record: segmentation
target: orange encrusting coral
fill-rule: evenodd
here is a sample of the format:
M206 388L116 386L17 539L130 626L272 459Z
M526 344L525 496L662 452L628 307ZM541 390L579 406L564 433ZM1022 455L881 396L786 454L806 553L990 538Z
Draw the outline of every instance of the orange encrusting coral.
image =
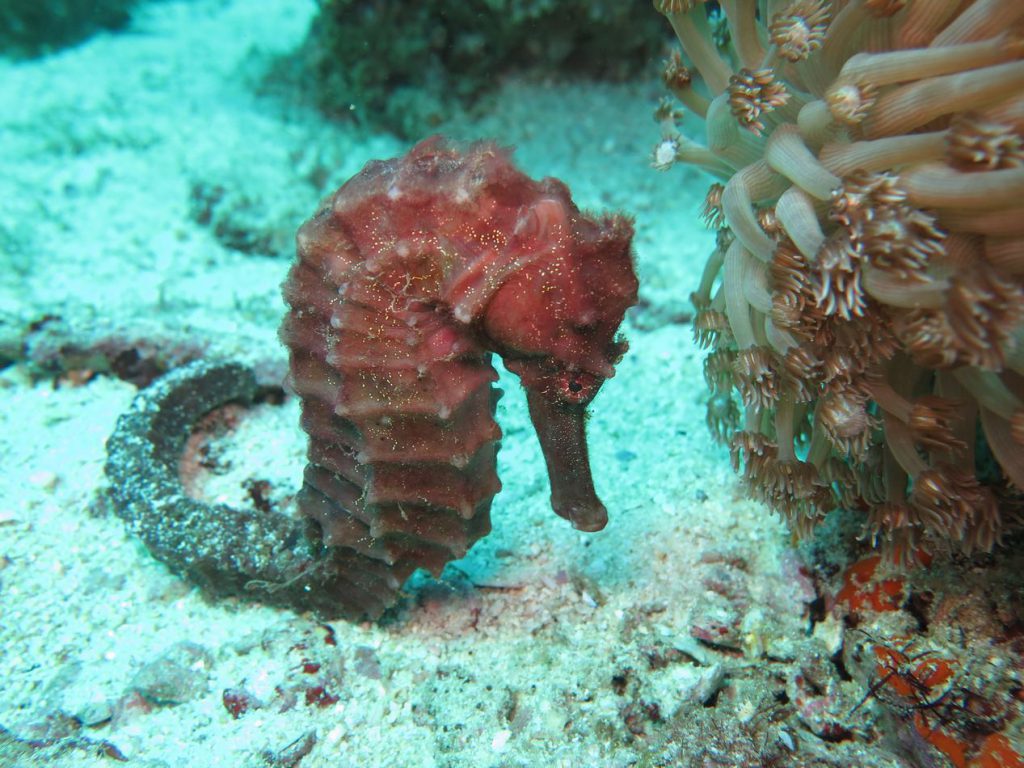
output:
M980 0L937 4L888 0L730 0L721 3L723 20L705 3L654 1L669 19L685 52L668 61L664 80L681 104L706 124L706 144L685 138L675 126L681 111L664 102L657 111L663 138L654 163L662 171L677 163L696 164L715 176L702 217L718 231L717 244L693 298L697 340L711 350L705 370L711 392L708 421L717 437L729 443L751 491L785 516L798 534L808 533L834 507L861 511L865 535L899 560L911 561L941 541L968 553L993 549L1021 505L1024 470L1024 1Z
M1015 750L1007 737L1002 734L991 734L983 741L980 755L972 763L972 768L1024 768L1024 757Z
M869 694L884 699L909 719L920 738L946 757L956 768L1024 768L1024 763L1008 737L1001 732L989 732L988 728L1004 726L996 719L981 727L964 715L972 710L973 693L964 687L963 677L969 673L968 666L961 659L934 648L921 650L914 648L914 641L898 637L901 647L880 643L871 644L871 651L874 658L874 681Z
M851 565L844 574L843 584L835 596L835 602L846 606L851 612L858 613L868 609L878 612L897 611L907 598L905 581L899 578L876 578L876 571L881 562L880 555L871 555Z

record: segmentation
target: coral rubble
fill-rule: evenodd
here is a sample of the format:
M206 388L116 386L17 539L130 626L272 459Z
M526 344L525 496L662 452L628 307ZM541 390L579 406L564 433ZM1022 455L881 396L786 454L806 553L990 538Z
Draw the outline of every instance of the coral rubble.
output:
M0 53L12 54L17 57L30 57L43 55L52 51L79 43L100 30L123 28L130 20L132 10L138 0L6 0L0 8Z
M664 40L656 18L636 14L631 6L612 0L479 0L406 3L395 0L324 0L299 57L315 92L315 100L326 113L394 131L411 139L437 129L438 124L493 90L501 77L513 72L533 72L545 77L575 73L601 77L623 77L645 65Z

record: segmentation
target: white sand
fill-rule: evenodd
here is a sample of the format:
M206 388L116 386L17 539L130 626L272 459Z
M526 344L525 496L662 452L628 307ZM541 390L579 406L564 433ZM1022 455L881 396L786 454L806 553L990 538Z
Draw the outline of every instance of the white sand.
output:
M549 511L543 464L516 380L503 374L501 477L505 487L493 507L494 532L436 582L417 578L397 614L379 625L332 624L336 646L313 618L251 604L211 603L153 559L98 502L106 437L135 394L134 386L106 375L79 386L30 381L25 363L9 367L0 378L0 722L21 738L77 736L113 745L136 766L519 766L752 765L757 749L780 754L780 765L906 765L865 733L837 745L818 740L778 703L797 667L825 645L806 637L812 589L779 521L741 495L724 449L713 446L703 423L701 359L686 325L665 321L683 313L712 239L695 220L708 182L687 171L653 172L645 157L658 136L649 114L660 94L654 79L620 86L508 84L486 120L452 128L458 136L493 136L519 147L516 157L526 172L565 179L585 208L623 208L637 215L636 255L646 303L627 329L632 349L595 404L589 431L598 489L613 519L602 534L577 534ZM319 198L372 158L396 155L405 148L387 136L364 138L304 110L252 95L269 58L298 46L315 7L312 1L195 0L153 3L127 31L39 61L0 65L0 177L1 315L10 331L49 314L66 317L73 333L108 327L158 335L279 370L285 355L274 337L283 308L278 289L289 263L291 234ZM224 450L233 467L220 491L241 499L240 478L268 479L280 495L298 488L304 447L293 404L256 408ZM277 257L246 254L225 248L189 211L196 185L226 188ZM0 754L0 765L92 766L118 764L82 742L79 748ZM734 625L737 653L719 652L691 638L692 626ZM181 702L150 706L136 693L148 674L180 687ZM300 763L264 760L309 732L317 741ZM223 690L247 688L254 708L234 720L221 702ZM152 665L184 642L196 644L178 671ZM306 704L306 691L320 684L336 703ZM856 703L864 681L843 683L842 701ZM867 707L850 722L870 724ZM310 183L325 169L327 189Z

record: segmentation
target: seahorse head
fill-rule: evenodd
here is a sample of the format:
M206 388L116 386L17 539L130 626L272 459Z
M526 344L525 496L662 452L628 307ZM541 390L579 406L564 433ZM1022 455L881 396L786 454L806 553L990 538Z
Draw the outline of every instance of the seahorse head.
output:
M541 182L543 193L523 209L508 247L521 250L524 267L510 275L491 297L483 315L482 328L492 347L502 355L506 367L519 376L527 393L530 412L546 461L552 489L552 509L582 531L599 531L607 522L607 511L594 492L585 439L586 409L628 347L617 333L627 309L637 301L637 285L631 250L632 222L621 215L593 218L581 213L572 202L566 187L552 178Z

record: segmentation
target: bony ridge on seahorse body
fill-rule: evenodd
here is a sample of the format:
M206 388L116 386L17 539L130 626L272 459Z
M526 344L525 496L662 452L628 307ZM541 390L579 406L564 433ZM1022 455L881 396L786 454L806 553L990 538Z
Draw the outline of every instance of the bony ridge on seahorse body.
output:
M290 351L290 385L303 401L302 423L310 438L305 482L298 499L300 511L317 523L345 588L338 598L351 603L354 612L378 613L413 569L422 566L435 573L489 530L489 504L500 487L494 463L500 431L492 416L498 394L489 354L497 352L526 389L530 413L546 460L554 510L581 531L599 531L607 522L607 512L593 490L584 429L586 408L626 349L617 332L627 308L636 302L637 286L631 251L632 223L621 214L593 218L578 211L565 185L554 179L532 180L512 165L508 152L484 141L460 150L436 136L417 144L404 158L372 162L338 190L298 232L298 259L283 289L290 308L280 335Z
M250 404L259 394L256 371L236 362L200 359L174 369L138 394L108 440L106 470L113 509L141 537L153 555L212 595L248 597L329 617L375 618L396 601L405 579L419 566L436 573L489 531L489 504L500 488L494 461L501 432L493 417L498 395L490 354L497 353L523 383L551 480L553 509L580 530L597 531L605 525L608 514L594 492L583 433L586 408L626 348L616 335L625 310L637 300L630 244L633 226L623 215L593 218L578 211L565 186L554 179L532 180L512 166L507 152L485 142L460 150L437 138L420 143L401 159L371 163L330 197L298 233L298 258L283 289L289 309L280 334L289 350L291 386L301 399L301 422L309 437L304 484L296 499L301 517L288 514L288 503L237 509L193 497L182 478L183 457L199 422L225 404Z

